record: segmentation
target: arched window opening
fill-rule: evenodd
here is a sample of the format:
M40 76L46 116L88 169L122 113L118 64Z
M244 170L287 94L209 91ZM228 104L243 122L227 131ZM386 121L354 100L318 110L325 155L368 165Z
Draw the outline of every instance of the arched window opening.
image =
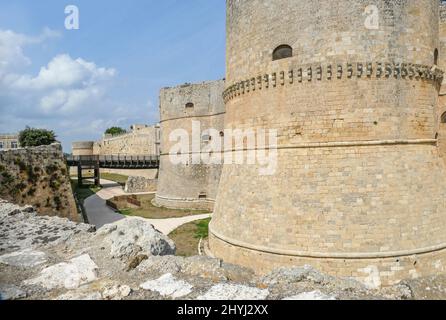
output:
M186 109L193 109L194 108L194 104L190 102L185 105Z
M434 65L438 65L439 52L438 49L435 49L434 54Z
M441 122L442 124L446 124L446 112L442 114L441 118Z
M287 45L279 45L273 52L273 61L283 59L292 57L293 53L291 46Z

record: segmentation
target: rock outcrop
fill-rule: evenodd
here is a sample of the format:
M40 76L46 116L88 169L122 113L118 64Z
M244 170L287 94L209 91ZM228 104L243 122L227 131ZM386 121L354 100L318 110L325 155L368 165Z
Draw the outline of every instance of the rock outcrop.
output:
M353 279L342 279L328 276L309 266L278 269L263 277L257 276L250 269L225 263L218 259L200 256L187 258L174 256L175 246L171 240L157 231L145 219L127 218L117 223L105 226L97 231L89 225L74 223L66 219L38 216L31 207L21 207L0 200L0 299L100 300L143 299L227 299L232 300L277 299L300 300L365 299L383 299L446 298L446 279L442 277L419 279L379 290L371 290Z
M0 197L7 200L23 205L30 204L34 206L39 214L67 218L73 221L82 221L75 202L68 172L61 145L56 143L48 146L44 146L0 151Z
M24 281L24 285L38 285L50 290L59 288L76 289L83 285L91 282L97 279L97 273L98 267L90 257L88 254L86 254L72 259L68 262L63 262L46 268L41 271L39 275L35 278Z
M90 225L75 223L65 218L44 216L39 216L35 209L30 206L22 207L0 199L0 254L5 253L19 251L35 247L46 246L48 243L53 245L65 242L73 236L80 233L87 233L95 231L95 227Z
M116 223L105 226L98 231L96 235L97 241L107 242L110 247L110 255L112 258L127 259L140 255L151 256L155 256L174 255L176 248L174 242L156 230L153 226L142 219L136 218L132 219L124 219Z

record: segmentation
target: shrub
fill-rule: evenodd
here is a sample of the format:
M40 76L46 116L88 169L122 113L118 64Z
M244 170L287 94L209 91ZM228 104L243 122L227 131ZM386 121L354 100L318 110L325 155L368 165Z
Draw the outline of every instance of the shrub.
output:
M120 127L110 127L112 128L108 128L105 132L105 134L115 135L119 135L127 133L128 132L124 129Z
M54 132L50 130L42 129L38 129L27 127L27 128L19 133L19 144L23 147L33 147L45 145L49 145L56 142L56 136Z

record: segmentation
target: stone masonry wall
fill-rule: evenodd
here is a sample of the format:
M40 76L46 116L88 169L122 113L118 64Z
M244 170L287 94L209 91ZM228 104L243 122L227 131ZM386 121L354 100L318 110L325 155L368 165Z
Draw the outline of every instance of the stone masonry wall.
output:
M440 154L446 163L446 79L444 79L440 90L438 107L439 123L438 141L439 145ZM444 70L446 70L446 3L442 3L440 6L440 23L439 32L440 36L439 63L439 67ZM445 122L442 122L442 116L444 116L443 118Z
M137 193L152 192L156 192L157 188L157 179L148 179L143 177L135 176L129 176L125 186L125 192L128 193Z
M73 221L80 221L81 217L78 213L71 186L65 161L63 155L61 144L54 144L49 146L44 146L33 148L27 148L4 151L0 151L0 198L11 201L20 205L27 204L34 206L39 214L52 216L56 215L60 217L67 218Z
M171 162L169 156L171 148L176 142L168 141L172 130L183 129L192 137L192 121L199 121L202 132L211 128L218 130L223 130L224 124L224 114L225 110L222 95L224 88L224 80L219 81L207 82L196 84L189 84L173 88L165 88L161 90L160 97L161 129L161 152L159 178L157 194L155 201L158 205L175 208L212 209L217 193L221 170L221 165L192 164L192 152L188 153L189 161L187 165L176 165ZM201 141L201 147L205 148L208 141Z
M224 165L210 231L210 249L217 257L254 268L259 272L281 265L310 263L328 272L360 278L378 277L385 286L403 278L443 272L446 261L446 202L444 198L445 182L446 168L437 148L437 134L439 130L438 94L443 75L434 65L435 52L439 47L439 3L434 0L365 1L361 0L342 0L336 2L275 0L227 0L227 67L225 99L226 107L225 128L278 129L278 166L274 176L260 176L255 165ZM369 29L365 27L366 8L375 4L379 14L379 29ZM285 44L293 47L293 57L272 61L273 49Z
M151 155L155 156L159 154L159 126L152 126L150 127L139 128L128 133L114 137L104 138L99 141L95 142L93 149L93 154L100 155L120 155L124 156L139 155Z

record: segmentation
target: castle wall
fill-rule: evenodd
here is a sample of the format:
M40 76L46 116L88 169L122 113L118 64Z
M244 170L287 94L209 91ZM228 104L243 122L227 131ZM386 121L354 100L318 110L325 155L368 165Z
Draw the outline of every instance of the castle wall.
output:
M125 155L129 156L134 155L159 155L159 142L160 130L158 125L154 126L134 126L130 132L122 135L111 137L106 137L95 143L93 149L94 149L93 153L99 155Z
M73 142L72 145L72 155L75 156L89 156L94 155L94 142L92 141L83 141L81 142Z
M220 187L210 228L210 249L216 256L229 262L243 264L262 272L281 265L312 264L325 271L342 276L353 276L361 280L373 276L384 286L400 279L444 271L446 260L446 203L443 196L446 185L439 177L446 175L446 168L437 148L438 118L438 89L443 73L433 69L435 50L439 48L439 19L438 0L368 1L344 0L328 4L319 1L259 0L227 0L227 73L224 97L226 105L225 127L278 129L278 168L273 176L260 176L257 165L225 165L221 174ZM371 4L378 8L380 25L377 30L365 28L365 7ZM273 50L284 43L294 48L292 58L272 61ZM407 263L409 257L419 257L416 263Z
M80 221L82 219L78 213L71 186L66 165L61 146L60 144L52 144L54 145L31 148L16 149L5 151L0 151L0 198L10 201L20 205L30 205L34 206L39 214L67 218L73 221Z
M150 126L142 125L132 125L131 132L117 136L107 136L96 142L92 141L74 142L72 145L72 152L73 156L84 156L93 155L108 156L112 155L127 156L138 156L147 155L158 156L160 145L160 129L159 125ZM148 179L156 179L158 170L150 169L107 169L103 168L100 173L113 173L130 176L144 177ZM77 168L71 166L70 175L77 175Z
M225 110L222 95L224 87L224 80L202 83L162 89L160 95L161 131L161 153L158 189L155 201L157 205L175 208L212 209L217 193L221 170L221 165L192 164L192 152L187 153L190 161L186 164L172 164L169 155L171 148L177 143L170 141L170 135L174 130L183 129L192 137L192 121L199 121L202 132L210 128L221 131L224 126L224 114ZM202 147L206 145L207 141L201 141ZM193 107L185 107L192 102Z
M441 157L446 161L446 115L442 122L441 116L446 114L446 80L444 79L440 90L438 108L439 121L438 143ZM439 62L439 66L442 70L446 70L446 4L442 3L440 6L440 25L439 29L440 39Z

